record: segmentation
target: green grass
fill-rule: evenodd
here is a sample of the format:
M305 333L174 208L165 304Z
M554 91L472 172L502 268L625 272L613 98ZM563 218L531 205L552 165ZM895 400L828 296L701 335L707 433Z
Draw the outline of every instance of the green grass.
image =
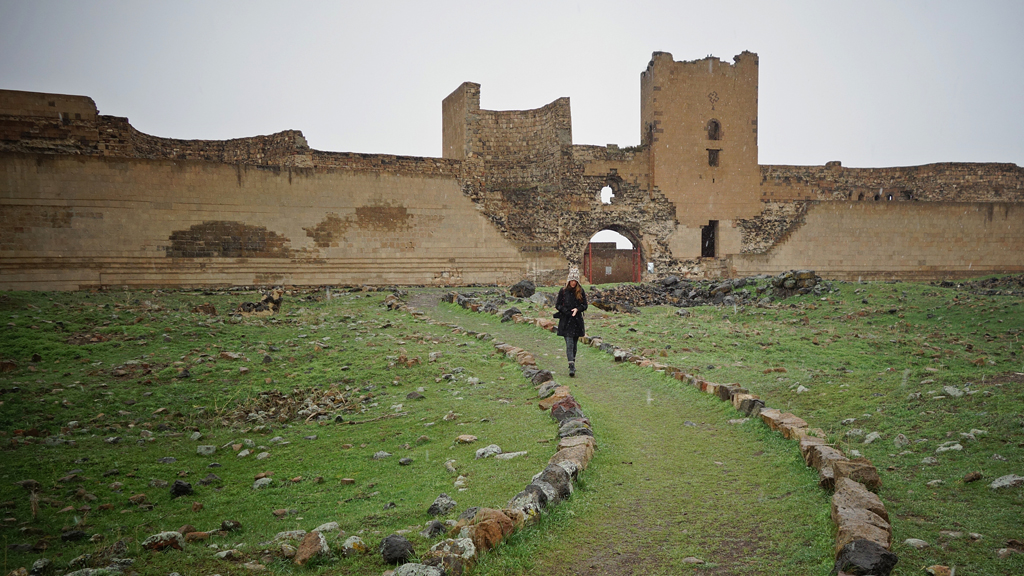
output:
M374 546L386 535L406 528L419 553L431 544L416 534L429 519L426 509L442 491L459 501L456 514L471 506L501 507L550 457L555 430L551 420L523 400L525 383L518 367L494 351L490 344L382 307L383 294L343 294L329 301L287 300L282 316L238 322L189 312L207 300L223 311L253 294L147 293L8 293L0 297L0 307L13 325L3 335L3 358L16 361L17 369L2 374L0 414L4 466L0 474L0 500L5 503L3 530L5 545L46 543L43 554L5 550L4 573L44 555L59 565L130 535L130 555L142 573L176 570L245 571L230 563L211 559L215 550L192 544L183 553L151 554L138 548L149 534L189 524L212 531L228 518L241 521L244 531L210 540L222 549L238 546L251 561L264 562L259 544L286 530L311 528L337 520L346 534L330 541L333 546L355 533ZM262 392L276 390L294 397L333 389L349 398L348 408L330 412L328 421L247 422L244 417ZM320 562L314 572L342 568L360 573L380 573L385 565L376 555ZM475 450L493 442L507 451L529 450L528 456L508 461L474 460ZM12 484L28 478L41 482L44 505L33 519L28 492ZM179 478L191 483L197 493L174 500L166 487L150 486L153 480L171 483ZM79 528L100 542L62 543L61 532ZM443 463L453 458L469 489L459 493ZM103 342L69 345L68 340L87 332L110 338ZM129 496L144 492L155 508L148 512L128 503ZM254 492L254 475L273 471L273 486ZM227 444L250 442L252 455L240 459ZM477 435L476 444L460 446L453 441L460 433ZM213 458L195 454L199 444L219 447ZM269 568L286 573L293 569L284 560L270 560ZM221 479L206 487L197 482L212 471ZM221 351L241 354L249 361L220 359ZM425 400L406 400L406 394L422 387ZM370 456L382 449L394 455L376 462ZM274 509L295 510L280 520L271 514ZM410 367L398 361L399 356L420 361ZM176 378L179 368L188 368L191 378ZM459 415L453 422L442 419L451 410ZM271 455L261 462L254 457L265 450ZM412 465L399 466L402 457L412 457ZM74 481L58 481L77 469ZM202 511L192 512L192 502L203 503ZM203 434L197 442L189 438L194 430ZM167 456L177 460L167 465L157 461ZM430 352L443 353L431 363Z
M62 571L71 559L131 536L128 555L139 573L250 573L239 564L213 559L214 549L239 548L250 561L265 563L275 573L378 574L387 568L376 555L326 559L304 569L263 554L261 544L280 532L338 520L346 534L329 540L333 548L355 533L374 548L385 535L407 528L418 553L432 544L419 536L433 498L446 491L460 503L451 517L471 506L501 506L541 469L553 450L554 423L533 404L535 394L516 366L483 341L381 306L385 293L301 293L287 296L281 315L235 322L223 313L255 293L154 292L0 293L0 311L8 325L0 338L0 358L16 363L0 375L0 496L5 572L46 556ZM1019 297L974 295L967 291L914 283L833 283L828 295L795 297L773 307L693 308L688 318L667 307L645 308L639 316L589 311L588 332L715 382L735 382L828 433L845 450L858 450L877 465L894 530L897 574L915 574L929 564L955 565L962 574L1024 573L1024 554L999 561L993 552L1020 533L1024 490L991 491L987 484L1005 474L1023 475L1024 308ZM736 426L725 422L739 415L726 404L648 369L614 364L605 353L581 349L581 375L571 383L598 435L599 451L569 500L483 558L478 574L564 573L569 564L612 573L822 574L830 569L833 535L826 494L795 448L755 420ZM497 317L440 305L428 315L497 336L536 353L542 367L563 371L561 339L532 326L499 323ZM245 421L261 394L274 390L297 398L332 390L347 401L324 421ZM244 530L162 555L141 551L138 544L150 534L189 524L208 531L227 519L239 520ZM512 461L474 460L474 450L491 443L530 455ZM973 429L986 430L957 451L934 455L936 446ZM12 483L29 478L42 483L39 517L32 516L28 492ZM167 489L150 482L191 481L197 493L173 501ZM458 493L442 463L454 458L469 490ZM61 542L61 532L79 528L100 541ZM968 382L974 394L935 400L946 384L963 389ZM852 427L883 435L871 445L845 434ZM272 487L253 492L254 475L274 471ZM252 456L238 459L229 444L252 441ZM214 318L190 311L208 301L222 313ZM131 505L128 496L147 493L152 511ZM933 544L921 552L900 544L910 536ZM518 302L526 315L549 316L552 310ZM195 454L199 443L219 447L212 459ZM681 569L680 558L701 557L709 564ZM466 433L480 437L474 445L455 445L454 437ZM912 440L906 449L892 445L898 432ZM197 483L211 471L222 479L206 487ZM426 400L408 401L405 394L422 387ZM983 481L964 484L964 474L982 471ZM12 550L11 545L47 546L42 552ZM221 359L220 352L241 353L248 361ZM384 461L370 459L380 449L394 454ZM942 530L963 531L959 540L940 535ZM921 464L925 455L938 457L938 465ZM451 410L461 415L451 423L441 418ZM274 509L296 510L278 520ZM58 481L77 469L74 481ZM409 367L400 358L421 360Z
M1024 570L1024 554L998 561L993 551L1020 537L1024 505L1024 489L993 491L987 485L998 476L1021 473L1024 450L1024 311L1020 297L975 295L968 291L916 283L835 283L827 296L798 296L771 307L698 307L682 318L671 307L651 307L634 316L590 310L587 333L714 382L739 384L764 398L768 405L793 412L824 431L845 451L857 450L877 466L884 482L880 494L889 509L894 531L894 549L901 557L898 574L916 573L920 566L939 564L954 565L968 574L1015 574ZM882 434L881 440L865 445L862 436L846 436L854 428ZM946 441L960 441L963 451L934 454L937 447ZM901 545L910 537L927 540L933 546L921 551ZM944 385L970 390L973 394L942 398ZM906 448L895 448L893 441L902 432L913 442ZM976 470L984 475L982 482L963 483L963 476ZM525 315L545 316L551 312L528 304ZM986 431L973 440L960 436L974 429ZM945 537L940 531L962 531L962 538ZM984 539L973 543L966 535L979 532ZM921 464L928 455L938 459L938 465ZM925 486L931 480L942 480L940 487Z

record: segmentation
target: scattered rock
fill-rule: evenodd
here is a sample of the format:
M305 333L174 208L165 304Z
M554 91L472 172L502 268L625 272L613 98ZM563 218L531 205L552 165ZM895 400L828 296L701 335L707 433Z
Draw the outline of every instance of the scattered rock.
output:
M293 560L296 565L303 565L315 556L329 554L330 550L325 536L321 532L313 531L306 534L299 546Z
M957 442L952 441L950 442L946 442L940 445L935 451L936 454L945 452L950 451L963 451L963 446Z
M404 457L399 460L399 465L404 466L408 466L412 464L414 460L410 457Z
M1000 477L991 483L989 487L992 489L1012 488L1024 485L1024 477L1013 474Z
M347 557L351 557L360 554L365 554L369 552L369 549L361 538L357 536L351 536L345 540L342 546L342 554Z
M372 457L373 460L381 460L386 458L392 456L392 454L385 451L377 451Z
M201 456L211 456L215 454L216 450L216 446L208 445L199 445L196 450L197 454Z
M536 287L534 283L528 279L524 279L509 288L509 292L513 297L520 298L529 298L534 295L536 291Z
M155 534L149 537L142 543L142 547L148 550L160 551L170 548L178 550L182 550L183 541L183 537L180 532L172 531L168 531Z
M425 529L419 533L423 538L431 539L444 534L446 529L444 524L437 520L432 520L427 523Z
M193 494L193 488L191 484L180 480L176 480L170 489L170 493L172 498Z
M269 486L273 483L273 479L268 477L264 477L257 480L253 483L252 489L256 490L264 488Z
M223 520L220 529L222 531L229 532L242 529L241 523L237 521L233 520Z
M929 543L921 539L911 538L907 538L903 543L904 545L912 547L916 549L923 549L929 547Z
M458 504L445 493L441 493L435 500L432 505L428 509L428 514L432 516L441 516L446 515L454 509Z
M923 569L928 574L932 576L953 576L953 572L950 567L942 565L932 565Z
M894 444L896 448L902 448L908 446L910 443L909 439L903 434L899 433L894 440Z
M393 534L384 539L381 543L379 550L384 561L389 564L394 564L405 563L415 553L411 542L402 536Z
M464 434L465 435L460 435L456 437L456 443L468 444L477 441L477 437L472 435Z
M394 570L392 576L444 576L445 572L438 568L417 563L406 563ZM451 574L457 574L454 572L448 572Z
M476 459L481 459L490 457L502 453L502 449L496 444L493 444L486 447L477 450L475 456Z

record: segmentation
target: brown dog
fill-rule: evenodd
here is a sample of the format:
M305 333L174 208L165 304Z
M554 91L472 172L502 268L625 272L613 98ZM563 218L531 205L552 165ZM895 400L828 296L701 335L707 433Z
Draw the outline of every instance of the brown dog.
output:
M236 310L236 313L245 317L256 316L261 317L270 316L277 313L280 309L283 298L283 290L279 289L273 289L269 293L265 294L258 303L246 302L240 304Z

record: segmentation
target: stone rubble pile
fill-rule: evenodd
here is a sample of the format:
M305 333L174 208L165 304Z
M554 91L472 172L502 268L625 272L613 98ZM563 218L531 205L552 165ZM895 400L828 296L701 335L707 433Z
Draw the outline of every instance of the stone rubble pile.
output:
M1006 276L998 278L990 278L960 283L951 281L932 282L932 285L947 288L965 289L978 295L989 296L1006 295L1019 297L1024 296L1024 274L1012 276Z
M785 272L775 276L764 275L730 280L689 280L672 276L652 282L640 284L623 284L607 289L592 287L587 298L591 305L602 310L635 314L640 313L639 307L667 305L683 308L714 305L766 306L775 301L803 294L822 295L832 290L832 286L826 283L811 270ZM500 290L467 293L449 292L441 300L475 311L495 313L512 301ZM527 298L553 306L554 294L544 293L540 296L523 288L522 282L509 289L513 298Z

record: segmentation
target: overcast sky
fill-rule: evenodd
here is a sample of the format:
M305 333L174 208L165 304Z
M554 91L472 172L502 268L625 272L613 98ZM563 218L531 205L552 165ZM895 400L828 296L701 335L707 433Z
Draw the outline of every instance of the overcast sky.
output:
M441 100L466 80L482 84L482 108L496 110L538 108L562 96L571 98L574 144L639 144L639 76L655 51L671 52L676 60L696 60L711 54L729 62L744 49L760 55L759 161L763 164L822 164L833 159L857 167L913 165L947 161L1024 163L1024 5L1023 1L883 2L817 0L808 2L637 1L395 2L349 2L0 0L0 88L92 96L103 114L126 116L137 129L156 136L190 139L225 139L299 129L314 149L433 156L441 155Z

